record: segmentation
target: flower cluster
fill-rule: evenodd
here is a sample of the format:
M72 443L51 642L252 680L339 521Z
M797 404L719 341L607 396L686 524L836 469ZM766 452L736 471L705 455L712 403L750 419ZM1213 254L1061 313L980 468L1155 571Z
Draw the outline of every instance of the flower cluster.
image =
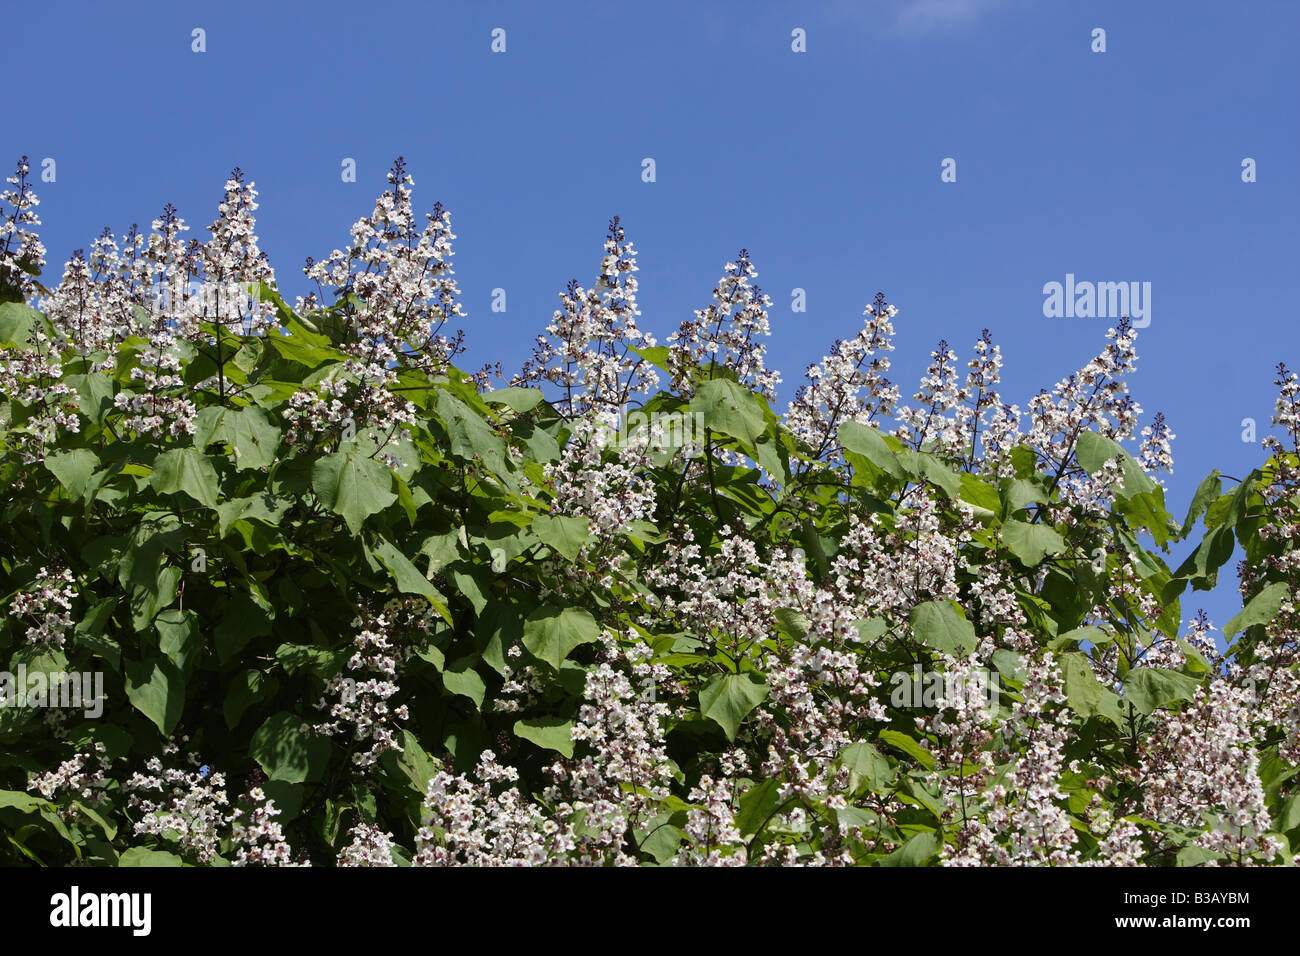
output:
M353 837L353 841L340 852L337 865L348 867L393 867L397 865L393 857L393 836L374 825L361 823L350 829L348 835Z
M770 399L775 397L775 387L781 380L779 373L765 367L766 346L760 339L770 335L768 311L772 300L750 281L758 275L747 250L742 248L735 262L725 263L723 275L713 293L714 301L706 309L696 310L693 319L682 322L678 330L669 336L668 366L673 390L686 395L692 394L694 389L692 377L696 369L710 369L721 367L733 371L739 382Z
M137 836L151 836L171 845L199 864L210 863L223 852L233 854L229 862L234 866L262 865L290 867L292 852L275 817L281 812L259 786L253 786L231 806L223 774L203 764L192 754L185 758L191 769L165 765L160 756L147 759L144 772L134 772L122 785L127 808L140 812L133 829ZM164 756L175 757L189 738L183 737L164 745Z
M410 439L409 429L417 419L415 406L398 392L401 369L416 369L429 373L443 371L462 348L463 333L442 334L448 323L464 316L451 263L453 238L449 214L438 202L422 230L417 227L411 199L414 182L400 156L387 176L391 188L379 197L371 214L354 223L350 247L335 250L321 262L309 259L303 271L319 288L298 302L297 312L313 316L331 332L347 359L322 381L296 392L286 412L290 442L308 442L346 430L369 429L385 461L394 466L401 464L391 446Z
M313 732L333 736L349 736L354 746L364 747L352 754L352 762L360 769L374 764L385 751L399 749L396 722L408 719L407 706L389 707L389 700L400 690L396 682L399 665L410 655L407 649L394 647L392 643L393 622L388 615L404 615L401 605L386 609L367 624L359 617L352 624L359 629L354 639L355 650L346 663L346 673L330 679L326 686L326 694L337 699L328 707L331 721L314 725ZM323 710L328 703L323 697L316 705Z
M184 852L191 853L198 863L208 863L219 854L221 841L230 822L229 806L224 775L219 772L204 772L202 768L185 769L164 766L161 758L153 757L146 762L146 773L136 772L123 784L127 807L139 810L141 814L133 827L136 835L150 835L168 840Z
M550 383L563 391L554 404L562 414L575 418L592 412L599 417L617 413L633 395L648 392L658 381L658 375L638 351L655 346L655 339L638 327L636 252L616 217L610 221L598 277L592 289L585 289L573 279L560 296L562 308L556 311L544 334L538 336L530 359L510 382L516 387Z
M1259 757L1253 746L1257 703L1249 688L1236 687L1221 677L1199 691L1183 713L1160 712L1155 731L1146 741L1137 779L1143 784L1142 812L1161 823L1184 826L1199 831L1193 844L1222 854L1234 863L1269 862L1281 847L1276 837L1269 835L1272 829L1259 772Z
M106 755L106 746L102 743L96 743L89 752L75 754L52 771L36 775L27 784L28 789L37 792L46 800L55 800L66 795L93 805L102 805L108 799L105 791L110 783L111 762Z
M588 417L575 421L573 433L563 450L560 461L544 466L544 475L551 482L555 503L552 514L586 518L589 532L600 542L607 542L627 528L630 522L653 519L656 498L654 486L638 474L646 463L646 453L638 442L624 442L617 448L617 462L605 461L607 433L595 419Z
M1068 730L1060 706L1066 701L1061 674L1049 652L1025 661L1020 700L1013 703L1010 716L998 722L999 735L1015 750L1002 755L1009 763L1001 776L979 795L974 818L964 819L957 847L947 860L952 865L1070 865L1078 862L1077 840L1060 788ZM968 797L966 784L958 780L948 785L950 794L955 790L959 803ZM991 770L985 757L975 764L987 779ZM961 761L952 772L962 774L966 760Z
M281 825L275 819L281 812L260 787L252 787L242 803L248 803L247 807L237 805L230 817L231 839L237 850L231 866L294 866L291 848L285 840Z
M30 185L30 164L26 155L18 161L15 173L5 180L11 187L0 192L0 238L0 302L14 295L20 300L27 300L33 287L32 275L38 274L45 263L45 249L34 231L27 228L41 224L35 207L40 203Z
M76 596L75 580L70 570L66 568L55 571L42 566L31 588L16 594L10 602L9 613L16 616L27 616L36 619L36 623L28 627L25 634L27 642L62 648L74 624L71 614L72 604Z
M791 431L811 448L815 461L834 451L839 424L850 421L866 424L891 414L898 400L898 390L886 378L891 363L886 353L892 351L893 319L898 310L885 301L884 293L878 293L873 304L866 308L864 328L851 340L837 340L828 356L819 364L812 364L805 373L808 382L799 388L787 411L786 422Z
M563 862L576 845L572 824L545 816L541 808L525 799L514 786L495 793L494 784L516 782L519 774L514 768L497 763L495 752L487 749L481 754L473 777L438 772L429 782L424 803L426 821L417 834L414 866L519 866L542 865L555 861Z

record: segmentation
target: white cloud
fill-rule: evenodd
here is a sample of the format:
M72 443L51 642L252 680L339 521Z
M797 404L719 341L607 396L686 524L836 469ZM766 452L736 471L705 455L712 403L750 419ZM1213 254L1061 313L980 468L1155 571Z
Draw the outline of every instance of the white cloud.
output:
M972 23L987 13L1004 5L1005 0L903 0L897 14L896 25L899 29L911 32L922 32L940 28L960 26Z

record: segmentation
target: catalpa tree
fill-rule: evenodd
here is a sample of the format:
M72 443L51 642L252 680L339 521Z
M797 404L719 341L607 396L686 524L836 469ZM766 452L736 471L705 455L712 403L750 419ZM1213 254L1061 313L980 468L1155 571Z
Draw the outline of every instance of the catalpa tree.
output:
M510 378L464 371L450 217L439 205L419 221L402 162L346 246L305 267L315 291L287 304L255 234L256 190L235 171L204 241L168 206L147 232L102 235L48 287L25 159L6 190L0 254L0 482L5 528L1 550L0 860L41 865L1167 865L1290 864L1300 842L1298 637L1300 382L1282 366L1270 456L1240 482L1209 475L1180 522L1170 515L1158 476L1171 468L1170 429L1159 415L1146 425L1124 382L1135 366L1135 329L1121 321L1093 361L1020 407L999 394L1000 350L984 331L966 365L941 341L916 392L906 399L888 377L895 308L877 294L855 334L836 343L779 415L765 344L769 305L748 252L725 264L711 300L661 343L638 326L636 251L615 218L590 288L570 282L527 363ZM1188 591L1211 588L1239 544L1242 609L1215 640L1205 615L1183 616ZM1174 569L1163 556L1199 534L1190 558Z

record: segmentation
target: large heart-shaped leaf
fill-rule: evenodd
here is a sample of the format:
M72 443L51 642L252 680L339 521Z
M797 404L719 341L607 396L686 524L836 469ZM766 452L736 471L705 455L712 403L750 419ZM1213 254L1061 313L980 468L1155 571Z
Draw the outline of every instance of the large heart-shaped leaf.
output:
M1002 541L1022 563L1028 567L1038 566L1047 554L1059 554L1065 550L1065 543L1059 533L1049 526L1014 520L1005 523L1002 529Z
M206 507L216 508L218 500L218 477L210 460L201 452L194 448L171 449L159 455L154 463L150 483L158 492L169 493L183 492Z
M723 729L729 740L734 740L741 721L768 695L768 686L757 674L722 674L699 691L701 714L711 719Z
M540 747L558 752L567 757L573 757L574 744L571 735L574 724L572 720L556 717L521 719L514 724L514 732L517 736L530 741Z
M173 663L164 657L126 663L125 671L125 689L127 697L133 706L148 718L165 735L170 735L182 715L185 702L185 679Z
M936 600L919 605L913 609L910 619L915 636L925 645L943 653L958 655L971 654L978 645L974 627L963 615L960 609L954 602L947 600Z
M752 446L765 431L766 421L762 406L756 396L736 383L726 379L717 379L701 383L689 406L689 412L700 414L706 427L731 436Z
M345 451L330 454L317 461L312 470L312 488L323 505L331 511L341 516L353 534L358 534L365 518L382 510L395 502L398 496L392 491L392 474L386 467L376 460Z
M553 607L544 607L530 614L524 624L523 643L526 649L537 658L549 664L557 671L570 652L581 644L597 642L599 635L599 629L593 616L585 610L574 608L557 609Z
M330 744L328 738L315 735L300 717L288 712L281 711L268 718L254 734L249 745L249 755L255 759L270 778L290 783L301 783L319 779L329 758Z

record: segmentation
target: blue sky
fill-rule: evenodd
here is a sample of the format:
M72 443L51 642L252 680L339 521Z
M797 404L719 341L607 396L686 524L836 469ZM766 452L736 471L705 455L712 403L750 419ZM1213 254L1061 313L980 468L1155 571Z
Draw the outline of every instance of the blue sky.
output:
M608 217L619 214L640 255L642 325L662 338L707 301L724 263L747 246L773 302L770 363L784 371L783 400L836 337L852 336L877 289L898 307L894 378L909 395L937 339L946 337L964 360L983 326L1004 350L1004 397L1019 402L1071 372L1102 347L1109 318L1044 318L1042 285L1064 279L1151 282L1151 325L1140 334L1133 392L1148 414L1164 410L1177 434L1170 509L1180 518L1197 483L1212 467L1241 476L1263 457L1241 438L1244 417L1268 431L1276 361L1300 362L1293 283L1300 205L1297 115L1299 6L1291 2L1063 3L1046 0L818 0L796 3L320 3L30 4L22 10L21 42L9 44L11 92L0 157L55 158L57 182L38 184L51 272L108 224L119 234L173 202L198 234L212 220L226 174L238 164L260 189L259 234L287 293L305 292L300 263L344 243L350 223L369 210L393 156L407 157L421 213L440 199L451 209L470 351L466 368L492 360L517 368L570 278L592 282ZM1231 572L1219 593L1198 599L1220 626L1234 611ZM793 288L807 290L807 313L790 312ZM342 158L357 160L357 183L341 182ZM941 160L956 159L957 182L940 182ZM507 312L489 311L495 287L507 290ZM1243 158L1257 161L1257 183L1241 182ZM506 30L506 53L491 53L491 30ZM192 29L206 30L206 53L191 52ZM655 158L657 182L641 181L643 158ZM806 30L806 53L791 51L792 29ZM1106 53L1091 52L1093 29L1106 30Z

